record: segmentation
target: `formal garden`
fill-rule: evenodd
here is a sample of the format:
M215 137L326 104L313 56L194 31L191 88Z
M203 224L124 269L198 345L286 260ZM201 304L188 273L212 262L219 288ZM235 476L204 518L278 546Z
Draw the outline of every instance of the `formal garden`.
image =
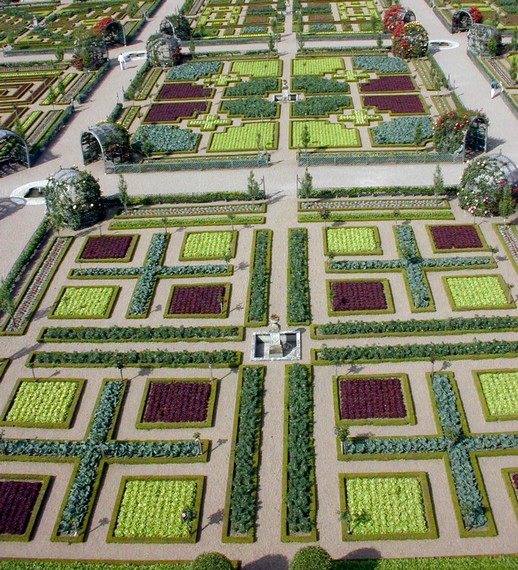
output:
M418 186L315 188L311 173L316 164L378 161L455 162L486 150L487 119L483 111L466 109L428 49L428 35L411 11L376 0L346 2L209 0L164 19L147 52L176 65L144 63L105 121L80 133L85 165L103 157L107 171L118 174L118 195L103 197L104 184L84 169L60 167L42 190L48 213L0 285L0 535L3 548L0 570L215 570L243 567L300 570L443 568L517 568L515 540L518 523L518 290L518 232L512 220L518 189L515 165L502 155L471 156L457 185L445 185L441 168ZM0 40L16 51L46 45L57 61L4 65L0 70L0 120L4 129L26 139L32 157L44 149L51 137L108 70L107 47L132 37L159 3L131 0L116 6L113 2L12 4L5 8L8 25L1 19ZM247 186L237 189L230 170L228 192L172 192L170 183L149 195L129 193L124 172L223 165L247 167ZM259 168L282 158L297 159L296 196L280 195L266 184ZM501 1L473 6L505 30L513 26L512 6ZM309 48L306 43L327 38L371 40L370 47ZM513 52L497 60L478 53L479 65L512 71ZM297 36L297 53L283 53L276 42L290 27ZM278 337L280 353L254 350L257 339ZM177 33L191 53L178 60ZM269 47L245 53L247 42L259 40ZM204 45L223 45L217 54L199 54ZM80 20L92 28L73 36ZM62 47L73 53L73 59L61 61ZM296 353L290 343L297 334L302 341ZM436 0L446 19L450 5ZM381 43L390 39L392 54Z
M219 503L221 551L233 544L254 544L259 532L265 467L259 455L270 421L283 430L281 519L273 531L279 544L319 540L319 513L323 502L332 504L343 541L376 546L392 540L438 542L433 554L448 552L441 537L447 529L463 540L493 538L505 552L508 532L517 525L518 417L516 354L517 307L513 281L518 260L518 234L513 225L477 218L452 206L436 186L418 188L384 189L372 211L369 198L353 197L354 189L311 190L292 213L287 244L288 271L284 297L269 289L269 276L278 263L278 251L270 248L280 229L269 230L276 208L261 194L210 195L190 204L183 195L162 206L121 195L121 208L110 220L81 234L51 235L44 223L29 244L38 261L27 266L27 286L14 298L4 296L1 439L4 470L0 480L2 510L17 509L2 527L1 539L29 543L19 551L30 557L32 543L90 544L94 530L106 545L184 545L184 557L193 559L203 546L207 527L201 523ZM267 325L271 306L284 313L287 327L308 327L303 360L282 365L283 377L273 379L269 361L250 363L245 329ZM275 380L285 386L280 416L265 414L265 387ZM228 438L232 451L226 468L216 450ZM326 474L315 452L324 445L330 450ZM8 349L22 339L29 348L20 359ZM326 417L327 432L315 440L315 423ZM55 484L64 490L63 498L53 497ZM51 466L71 465L67 475ZM228 473L226 480L218 480L213 471ZM97 527L101 512L107 523Z

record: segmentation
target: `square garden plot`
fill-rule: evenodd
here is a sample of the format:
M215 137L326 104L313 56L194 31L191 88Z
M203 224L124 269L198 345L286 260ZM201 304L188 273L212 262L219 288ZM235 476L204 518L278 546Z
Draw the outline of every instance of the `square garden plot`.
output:
M123 477L117 499L113 516L108 533L107 542L196 542L204 483L204 476L184 476L182 477ZM181 513L188 513L187 517L193 520L184 520Z
M378 229L374 226L365 226L363 227L351 227L329 228L324 231L326 254L332 253L336 255L373 255L382 253Z
M55 303L52 308L49 318L109 318L115 303L120 287L118 286L64 286L61 290Z
M485 418L489 421L508 420L518 419L518 370L499 370L473 371Z
M149 429L153 428L212 427L213 416L217 390L217 380L183 379L179 380L167 379L148 380L138 416L137 427Z
M4 410L0 423L5 425L53 428L69 428L85 383L85 379L65 379L61 380L45 379L19 379L16 384Z
M466 251L478 250L488 248L478 226L470 224L464 224L462 225L430 225L426 226L427 231L431 239L434 252L449 251L453 250L457 251L461 250Z
M0 474L0 541L29 541L46 490L51 479L47 476L36 476L4 475Z
M223 260L227 255L234 258L236 249L237 237L237 231L229 231L213 231L189 232L185 235L180 254L180 260L197 260L214 259Z
M344 474L340 476L341 509L345 514L346 520L343 524L343 540L425 539L438 537L426 472L413 473Z
M380 111L388 111L392 114L425 114L426 112L424 103L422 98L419 94L399 95L367 95L362 97L363 105L365 107L375 107Z
M165 317L188 316L211 317L224 317L228 316L228 311L230 291L231 285L227 283L218 285L173 285L171 291L167 305Z
M449 299L454 310L497 309L515 308L515 304L513 300L508 286L504 281L501 275L485 275L479 276L442 277Z
M329 315L355 314L368 312L377 313L393 313L394 309L390 289L390 285L388 279L365 279L361 280L351 280L327 281L328 297L328 309Z
M407 375L390 376L386 375L376 376L359 375L343 377L339 376L335 379L334 386L335 413L337 422L355 423L362 424L370 423L375 424L415 424L415 418Z
M131 261L139 237L136 233L131 235L114 235L92 236L87 237L77 258L77 262L109 262L114 261L123 262L127 262Z

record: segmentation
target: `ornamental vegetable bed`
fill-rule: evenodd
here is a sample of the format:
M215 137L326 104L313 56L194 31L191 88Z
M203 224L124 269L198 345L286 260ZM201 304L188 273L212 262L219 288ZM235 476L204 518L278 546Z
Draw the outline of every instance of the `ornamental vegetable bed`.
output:
M469 224L461 225L439 225L427 226L435 250L470 250L483 249L484 247L480 231L477 226Z
M372 106L381 111L389 111L393 114L425 114L426 112L421 95L414 94L416 95L367 95L362 97L363 106L368 107Z
M364 376L340 377L336 378L338 401L338 421L343 421L361 423L377 423L381 420L385 423L401 423L396 420L405 420L409 417L405 400L409 400L403 392L408 392L407 377Z
M328 285L330 301L329 314L358 313L370 311L379 313L388 312L393 312L393 308L390 295L390 287L387 280L356 280L328 281Z
M207 286L203 285L190 286L178 285L173 285L168 305L165 316L197 315L216 316L224 316L228 308L228 302L229 290L228 286L222 285Z
M139 420L138 427L152 428L157 427L210 427L217 388L217 381L179 379L179 380L164 380L148 381Z
M327 252L339 255L359 255L380 254L382 253L378 229L374 226L364 227L334 228L328 228L326 231L326 242Z
M109 318L118 294L120 286L65 286L60 292L57 300L49 318Z
M307 148L338 148L361 147L361 141L357 128L348 128L342 125L319 120L310 120L308 121L291 121L290 144L290 148L300 148L304 147L303 133L306 128L309 132L310 138Z
M479 276L442 277L454 310L469 310L486 308L497 309L502 309L516 307L511 295L507 286L500 275L485 275Z
M415 91L416 89L415 85L410 75L387 75L374 79L372 79L365 83L360 84L360 92L377 92L390 91L394 92L401 91Z
M0 475L0 540L29 540L31 531L37 514L38 508L48 483L48 479L36 480L18 480L11 476Z
M64 428L69 427L84 384L84 380L20 379L13 391L13 395L2 417L2 423L6 425L55 428Z
M138 235L104 235L102 236L88 236L78 256L78 261L84 262L87 261L110 261L114 260L121 261L130 261L135 247L138 240Z
M297 58L292 61L292 76L319 75L324 75L328 73L335 73L339 70L343 70L345 66L342 58L338 57L317 57L313 58Z
M153 104L143 120L144 123L156 123L175 122L182 118L188 118L195 117L200 113L207 113L209 108L207 103L202 101L197 102L163 103Z
M349 540L399 539L411 536L415 538L432 538L435 533L435 525L432 512L427 512L424 495L428 496L428 485L425 474L378 474L378 476L349 474L339 476L345 492L345 506L348 518L345 538Z
M485 411L487 411L486 416L488 420L495 420L518 419L518 370L508 370L502 371L494 370L492 371L476 372L475 377L478 383L483 401Z
M232 62L231 72L241 76L256 77L276 77L281 75L282 65L280 60L276 59L265 59L263 60L237 61Z
M136 538L140 542L195 542L199 515L197 505L202 497L204 477L158 478L151 478L141 479L134 477L124 477L122 481L115 510L116 515L110 526L109 541L118 542L133 542ZM182 520L182 513L193 511L194 519L189 521Z
M160 89L156 97L157 100L172 99L184 99L207 98L212 97L213 91L212 89L203 87L202 85L184 82L177 83L164 83Z
M225 127L224 132L217 132L212 134L209 143L208 152L226 152L249 151L256 151L263 148L270 150L278 148L278 132L279 126L277 122L267 121L262 122L244 123L240 126Z
M180 256L180 260L209 259L223 259L227 256L233 257L235 254L237 232L233 231L204 231L200 232L189 232L185 235Z

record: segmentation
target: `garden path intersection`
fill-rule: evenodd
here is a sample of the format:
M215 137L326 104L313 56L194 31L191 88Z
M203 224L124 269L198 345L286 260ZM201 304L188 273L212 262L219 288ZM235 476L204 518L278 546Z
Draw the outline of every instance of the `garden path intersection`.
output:
M269 311L279 314L282 330L301 330L302 342L301 364L313 366L312 392L318 541L334 558L381 556L385 558L485 554L517 554L518 499L512 496L510 473L518 473L518 401L507 405L501 391L493 392L493 375L512 392L518 369L515 322L494 323L494 329L477 330L476 317L510 317L518 321L516 233L507 232L507 250L503 246L502 220L474 218L459 208L456 198L443 204L451 219L405 219L404 208L388 218L346 218L341 222L300 209L295 182L305 174L288 148L288 106L281 112L279 150L271 167L254 170L258 180L263 176L267 195L264 224L240 223L241 212L223 226L157 226L110 229L108 219L91 231L62 233L73 238L60 265L44 280L45 294L30 311L29 324L23 335L0 335L0 357L11 361L0 382L1 425L0 475L51 476L52 480L30 542L2 542L1 557L128 560L190 560L202 551L218 551L243 562L243 568L283 570L302 543L282 540L286 428L287 370L284 362L251 362L250 333L267 327L247 327L242 337L222 340L203 338L197 342L121 340L128 328L157 330L163 327L244 327L257 229L272 229ZM121 483L125 478L204 477L197 542L110 541L117 509L122 508ZM240 352L244 367L265 366L255 542L223 542L230 461L234 459L235 424L241 375L232 358ZM69 123L34 166L0 179L0 200L7 201L15 188L82 161L78 137L85 128L105 119L143 62L130 59L122 72L116 59L121 50L111 51L111 69L86 102L78 106ZM467 56L465 34L454 35L460 48L436 52L436 59L466 107L485 110L490 120L490 151L500 151L518 163L518 122L499 96L491 101L488 83ZM350 536L337 513L344 510L344 488L352 495L366 481L388 490L394 479L409 496L418 480L426 534L406 539L396 531L380 540L373 520L349 519ZM171 379L209 384L213 377L214 418L210 426L149 425L141 421L150 383ZM86 379L70 426L33 427L4 418L15 391L37 378L51 382ZM245 190L250 170L125 174L129 195ZM431 185L435 165L374 165L310 168L315 187ZM383 380L391 379L390 390L401 390L405 417L354 421L340 416L338 395L342 384L371 380L370 390L382 390ZM312 328L303 323L289 325L287 269L293 257L289 229L305 231ZM5 276L43 217L43 206L22 205L0 219L0 276ZM474 326L421 334L415 332L319 334L318 324L359 322L377 324L443 321L454 318L472 319ZM175 285L225 286L225 312L220 296L214 313L200 318L167 314ZM332 282L383 283L386 305L358 314L337 306L337 316L329 293ZM65 288L99 285L116 289L103 311L79 319L54 316ZM217 230L238 235L229 267L220 252L211 260L182 258L187 235ZM97 237L127 234L139 235L131 261L85 261L80 254L89 235ZM477 225L481 245L456 251L437 248L429 227ZM373 250L329 252L327 230L350 230L375 226ZM77 338L69 342L42 341L42 331L73 329L86 325L100 334L115 325L122 337L93 341ZM414 12L433 40L451 37L424 0L409 0L404 4ZM160 352L221 355L208 366L155 365ZM181 5L165 0L128 50L141 50L162 19ZM469 296L467 288L447 280L451 276L464 278L495 295L505 295L501 310ZM289 79L289 58L298 48L289 22L278 46L283 64L283 78ZM104 196L117 194L118 176L105 174L99 162L85 167L99 179ZM398 352L403 345L427 356L377 359L370 354L377 348ZM216 272L174 279L174 267L204 268L207 264L220 267ZM443 164L445 185L458 183L464 164ZM346 202L330 216L362 211L361 200ZM482 355L457 354L453 345L487 346ZM72 354L72 360L94 352L96 360L55 364L60 353ZM335 435L336 425L349 425L350 436L342 449ZM424 306L409 283L418 279L431 304ZM383 197L369 198L368 211L383 209ZM321 350L337 351L334 359L325 362L318 354ZM339 357L341 349L358 349L353 359ZM92 269L99 270L101 281L86 280ZM141 291L150 304L135 302ZM491 286L477 278L494 277ZM465 300L456 302L457 287ZM92 499L91 513L82 509ZM85 484L91 493L76 491ZM60 462L45 460L60 454ZM303 215L317 215L310 223Z

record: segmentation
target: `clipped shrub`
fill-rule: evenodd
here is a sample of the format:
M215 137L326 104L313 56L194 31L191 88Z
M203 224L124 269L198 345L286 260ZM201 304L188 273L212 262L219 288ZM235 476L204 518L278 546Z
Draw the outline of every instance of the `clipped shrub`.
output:
M191 565L191 570L232 570L233 568L232 564L228 558L222 554L215 552L209 552L198 555L193 561Z
M289 566L289 570L330 570L331 566L332 560L328 552L323 548L319 546L306 546L299 550L295 555Z

